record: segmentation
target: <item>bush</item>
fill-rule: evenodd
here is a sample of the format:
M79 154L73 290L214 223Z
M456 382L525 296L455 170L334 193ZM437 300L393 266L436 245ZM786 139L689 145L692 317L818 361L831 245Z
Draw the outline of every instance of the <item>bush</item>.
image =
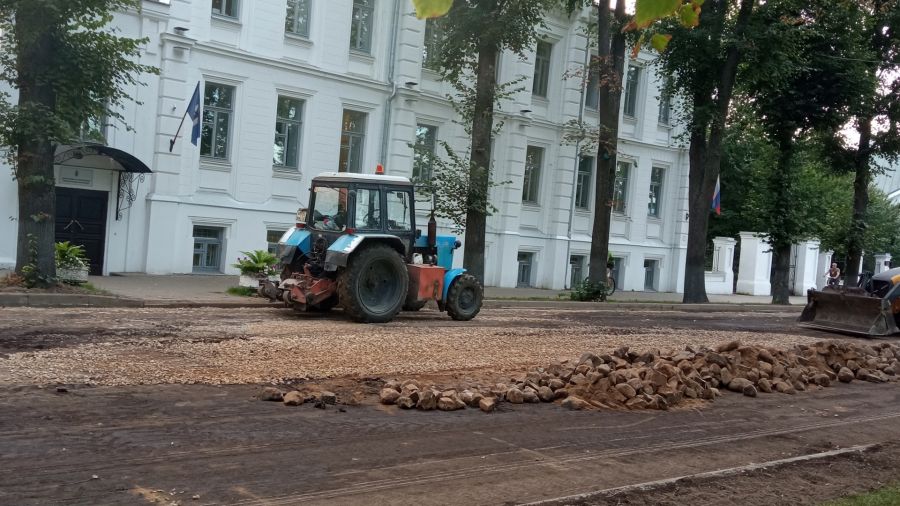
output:
M240 270L240 275L256 276L261 274L268 276L275 275L277 272L274 267L278 261L277 257L266 250L256 250L241 253L246 256L238 259L237 263L231 265Z
M592 283L589 279L585 279L574 286L570 294L571 300L580 301L597 301L601 300L606 292L606 288L605 283Z

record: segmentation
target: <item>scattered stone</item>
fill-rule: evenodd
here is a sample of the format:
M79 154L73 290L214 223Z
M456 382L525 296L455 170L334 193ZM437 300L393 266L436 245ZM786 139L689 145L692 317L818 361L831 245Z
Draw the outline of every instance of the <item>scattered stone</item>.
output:
M620 383L615 386L615 388L618 392L627 399L631 399L637 395L637 393L633 387L627 383Z
M380 392L380 401L382 404L391 405L395 404L401 396L400 392L392 388L383 388Z
M481 411L488 413L493 412L496 406L497 402L495 398L491 397L484 397L479 400L478 406Z
M853 371L846 367L842 367L838 372L838 380L844 383L848 383L852 381L855 377Z
M772 385L770 381L766 378L761 378L757 384L758 390L763 393L772 393Z
M403 409L412 409L416 407L417 401L412 398L408 396L400 396L396 401L396 405Z
M283 401L283 393L278 389L274 387L265 387L260 395L260 399L264 401L270 401L279 402Z
M549 388L550 388L555 391L561 389L565 387L565 382L560 379L556 378L550 380L548 384Z
M524 402L524 395L522 391L517 388L513 387L506 391L506 400L511 403L516 404L520 404Z
M572 410L582 410L587 408L591 405L588 402L578 397L572 396L568 396L562 403L562 407Z
M432 410L436 408L438 400L437 394L433 389L428 389L423 392L420 395L419 401L417 402L416 407L421 410Z
M750 384L745 386L742 393L746 396L751 397L756 397L757 395L757 389L754 385Z
M304 396L298 391L292 391L283 395L283 403L288 406L297 406L302 405L305 401Z
M538 396L541 401L546 402L551 402L555 397L554 391L550 387L546 386L541 386L538 391Z
M541 402L537 390L531 387L527 387L522 391L523 397L523 401L529 403L536 403Z
M335 393L328 391L323 391L319 393L319 398L326 404L335 405L337 401L337 397Z
M749 386L753 386L753 383L749 380L745 378L733 378L728 384L727 386L729 390L740 393L744 392L745 388Z
M444 411L451 411L455 410L464 409L466 405L459 399L455 397L449 397L443 396L438 400L437 407L438 409Z

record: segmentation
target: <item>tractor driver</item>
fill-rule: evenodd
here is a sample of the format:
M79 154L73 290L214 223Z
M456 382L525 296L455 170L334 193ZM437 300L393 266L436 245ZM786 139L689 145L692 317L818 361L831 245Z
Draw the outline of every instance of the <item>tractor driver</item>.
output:
M319 196L317 197L315 213L315 222L321 222L321 228L327 230L343 231L346 227L347 219L348 188L342 188L320 187L316 189Z

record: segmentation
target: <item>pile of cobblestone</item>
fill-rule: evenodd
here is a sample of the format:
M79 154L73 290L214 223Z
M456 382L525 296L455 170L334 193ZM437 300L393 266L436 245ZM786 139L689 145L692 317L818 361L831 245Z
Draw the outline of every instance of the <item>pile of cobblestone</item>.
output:
M829 387L836 381L847 383L852 381L883 382L894 380L900 371L900 347L889 343L866 345L845 342L829 341L782 350L759 346L745 346L736 340L713 348L688 346L681 352L663 352L658 350L635 352L624 346L605 354L585 353L576 361L559 362L528 371L524 376L508 383L462 389L420 385L416 380L387 381L380 393L380 402L408 409L433 410L456 410L468 407L490 412L501 402L516 404L560 401L568 409L615 408L666 410L690 399L714 400L725 389L755 398L760 393L794 394L813 388Z

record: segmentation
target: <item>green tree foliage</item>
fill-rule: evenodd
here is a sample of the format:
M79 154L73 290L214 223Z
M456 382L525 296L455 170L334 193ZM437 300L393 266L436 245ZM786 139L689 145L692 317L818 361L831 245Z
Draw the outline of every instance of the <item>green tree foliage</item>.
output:
M849 119L852 103L876 82L874 76L867 72L861 60L865 59L862 12L853 2L836 2L828 0L772 0L759 8L749 31L751 48L741 76L740 85L759 121L766 137L778 150L777 161L765 185L766 190L771 193L773 206L767 213L768 226L764 231L773 250L773 304L789 304L789 280L790 254L792 244L808 235L807 216L801 212L803 199L809 197L800 193L797 182L799 144L804 137L815 132L833 135Z
M506 50L523 56L536 41L538 27L543 25L545 11L559 0L456 0L446 16L435 19L437 30L442 34L443 42L435 59L436 67L442 78L452 84L457 91L457 95L451 98L456 104L471 136L471 146L468 155L468 187L471 191L466 197L464 267L477 278L484 280L484 260L486 220L489 211L482 196L486 195L490 186L491 142L495 131L494 110L507 87L498 84L496 64L501 53Z
M140 0L1 0L0 5L0 76L18 95L16 102L9 96L0 97L0 143L8 148L8 155L18 186L19 205L17 271L28 265L41 274L40 279L50 280L55 276L54 253L54 234L55 197L53 174L53 159L56 146L71 143L87 119L105 117L122 122L120 107L127 100L141 73L156 72L152 68L139 63L141 40L121 37L109 25L114 11L140 7Z
M674 21L662 25L659 29L672 33L673 37L666 51L659 56L660 72L668 77L668 94L679 97L682 105L677 114L686 124L686 137L689 143L689 178L688 201L689 218L683 303L708 303L705 285L705 268L707 233L710 211L710 202L720 167L727 114L730 108L738 67L746 47L745 34L753 14L756 2L752 0L707 0L703 4L697 28L689 29Z

